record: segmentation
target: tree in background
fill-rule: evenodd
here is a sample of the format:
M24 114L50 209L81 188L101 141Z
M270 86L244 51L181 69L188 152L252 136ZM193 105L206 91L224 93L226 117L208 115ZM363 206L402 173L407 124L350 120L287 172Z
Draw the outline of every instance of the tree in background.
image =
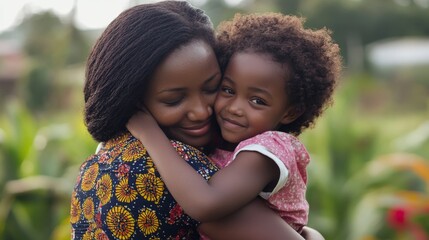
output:
M233 7L229 7L224 1L214 0L210 0L200 7L206 10L208 14L212 19L215 26L222 20L231 19L235 12L249 13L253 12L270 11L281 12L285 14L291 14L306 17L306 26L312 28L317 28L326 27L332 30L334 39L338 42L342 50L342 52L347 64L351 57L348 56L348 51L356 45L363 46L376 41L388 38L411 36L429 36L429 0L423 0L324 0L317 0L319 1L308 0L242 0L243 4L239 4Z
M63 72L68 68L76 65L82 67L85 61L89 51L90 42L87 36L75 26L72 20L74 12L70 14L69 21L65 22L53 13L48 11L24 17L23 21L18 27L17 31L20 31L23 37L23 49L30 58L30 63L28 66L28 72L24 77L22 84L23 85L21 94L26 101L27 105L32 112L38 114L42 114L48 110L59 109L65 107L59 104L65 101L57 101L67 95L67 84L63 76Z

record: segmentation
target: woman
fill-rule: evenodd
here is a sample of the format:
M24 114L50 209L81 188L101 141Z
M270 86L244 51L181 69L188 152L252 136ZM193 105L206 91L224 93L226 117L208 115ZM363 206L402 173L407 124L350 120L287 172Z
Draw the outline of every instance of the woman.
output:
M161 97L153 100L166 110L157 120L169 138L176 140L172 142L183 158L203 176L208 179L218 170L198 148L209 143L211 131L212 109L216 91L221 75L213 49L215 38L210 20L201 10L194 8L185 2L167 1L151 4L143 4L129 9L120 14L106 29L96 43L88 59L84 90L85 104L85 120L89 133L98 141L106 143L95 155L90 156L82 165L72 197L71 208L72 239L92 238L103 239L198 239L197 222L186 215L165 187L144 147L126 131L126 122L139 108L145 100L148 88L159 92ZM255 201L224 221L206 224L205 230L210 238L235 239L274 239L302 239L275 214L259 201ZM164 84L173 78L174 85ZM153 88L155 83L163 88Z

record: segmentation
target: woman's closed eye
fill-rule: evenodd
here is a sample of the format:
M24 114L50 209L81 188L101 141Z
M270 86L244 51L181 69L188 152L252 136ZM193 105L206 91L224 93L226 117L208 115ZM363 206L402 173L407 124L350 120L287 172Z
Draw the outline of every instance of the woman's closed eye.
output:
M204 92L208 94L213 94L217 93L218 89L218 86L214 86L216 87L210 87L203 89Z
M178 105L182 102L183 98L184 97L181 97L179 98L165 99L161 101L163 103L168 106L174 106Z

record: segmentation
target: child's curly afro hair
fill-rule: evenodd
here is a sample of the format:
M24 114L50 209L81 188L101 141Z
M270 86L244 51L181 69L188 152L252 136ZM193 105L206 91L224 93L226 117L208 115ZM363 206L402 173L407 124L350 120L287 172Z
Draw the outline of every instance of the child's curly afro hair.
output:
M241 52L251 52L267 54L276 62L287 65L291 72L285 72L286 86L286 92L289 102L295 105L302 114L292 123L283 126L278 130L298 135L305 129L311 126L315 120L332 102L332 96L342 68L342 63L339 46L331 39L330 31L325 28L314 30L304 28L303 24L305 20L299 17L274 13L265 13L263 14L252 14L246 15L236 14L232 20L223 22L217 27L218 41L217 52L221 68L224 71L232 55Z

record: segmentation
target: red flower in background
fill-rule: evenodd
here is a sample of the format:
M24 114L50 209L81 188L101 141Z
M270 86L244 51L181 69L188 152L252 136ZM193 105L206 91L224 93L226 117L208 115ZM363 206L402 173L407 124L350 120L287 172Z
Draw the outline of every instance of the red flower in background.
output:
M406 231L412 236L414 240L428 240L428 236L423 227L419 224L417 220L419 216L427 214L427 206L422 209L413 209L410 207L401 206L397 206L387 210L387 222L390 227L398 231Z
M409 225L409 214L408 209L405 208L400 206L398 206L392 208L388 210L387 215L387 222L390 227L395 229L398 230L402 230L406 229Z

